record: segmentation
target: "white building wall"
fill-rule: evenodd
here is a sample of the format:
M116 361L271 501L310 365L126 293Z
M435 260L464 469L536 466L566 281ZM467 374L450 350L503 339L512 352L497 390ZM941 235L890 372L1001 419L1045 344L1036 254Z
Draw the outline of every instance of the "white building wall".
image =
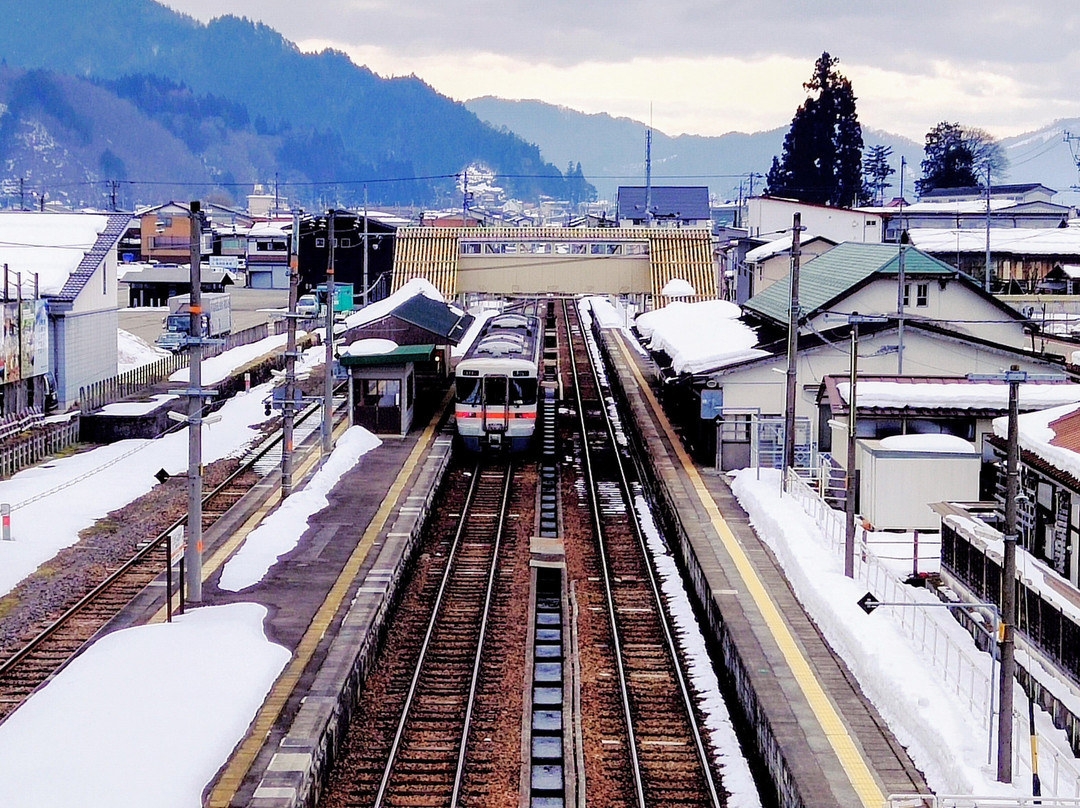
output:
M932 337L907 329L904 342L904 375L947 375L962 376L969 373L1000 373L1003 367L1015 363L1023 370L1034 372L1048 372L1049 365L943 337ZM728 408L759 408L762 414L778 415L784 413L786 382L783 372L787 358L779 357L741 370L720 374L715 377L723 391L723 407ZM817 435L818 409L816 403L817 388L824 377L831 374L848 374L850 369L849 341L845 340L830 347L800 352L797 367L796 415L809 417ZM891 375L897 372L897 355L895 351L875 356L878 350L897 346L896 330L884 334L862 337L859 341L859 375ZM833 453L841 452L845 444L834 444Z
M763 197L752 197L747 204L747 223L750 237L771 238L790 230L796 210L801 213L801 225L810 233L830 239L838 243L849 241L872 243L880 243L883 239L883 227L881 218L878 214Z
M52 366L56 378L59 409L65 409L78 399L79 388L116 375L117 371L117 340L118 316L115 306L110 309L80 314L74 312L50 318L50 337L53 351Z
M1015 348L1031 348L1030 335L1025 334L1020 321L1009 321L1005 313L958 282L951 280L946 281L943 288L939 281L913 278L907 282L910 286L909 305L905 307L905 314L912 317L940 321L951 330ZM836 304L832 311L844 314L855 312L866 315L881 314L895 315L897 304L897 281L888 279L874 281ZM822 314L812 320L813 329L822 330L836 327L843 322L842 317ZM927 306L917 306L917 286L920 282L927 284Z
M856 441L857 467L861 470L860 493L860 512L876 529L935 530L940 529L940 516L930 509L929 504L942 501L970 502L978 499L981 458L980 454L963 454L897 451L882 448L880 440L861 440Z

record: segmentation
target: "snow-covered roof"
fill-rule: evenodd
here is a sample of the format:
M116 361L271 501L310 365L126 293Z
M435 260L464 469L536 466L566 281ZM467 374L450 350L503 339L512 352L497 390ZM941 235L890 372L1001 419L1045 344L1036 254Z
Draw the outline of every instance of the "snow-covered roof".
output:
M1021 415L1018 419L1019 442L1021 449L1031 452L1055 468L1080 481L1080 453L1064 446L1053 445L1058 436L1050 424L1055 421L1070 416L1080 411L1080 404L1073 403L1062 406ZM1008 417L994 418L993 427L996 436L1005 439L1008 434Z
M763 261L790 250L792 245L792 234L788 233L747 252L745 257L746 263L755 263ZM802 234L800 238L801 244L806 244L813 240L821 237L809 234Z
M979 455L978 449L970 442L957 436L938 433L919 433L913 434L896 435L883 438L879 443L880 448L890 451L949 454L962 454Z
M662 296L673 298L696 296L697 292L689 282L681 278L674 278L667 282L661 291Z
M399 289L388 297L365 306L348 317L345 321L345 325L350 329L378 319L389 314L403 303L417 294L421 294L439 302L445 302L444 298L430 282L422 278L414 278L406 283Z
M0 213L0 264L7 264L11 273L21 272L24 294L33 294L33 272L38 274L39 290L42 295L74 297L85 281L69 284L78 271L88 277L97 267L122 233L131 217L104 214L18 212Z
M1080 228L1010 228L990 227L990 246L992 252L1035 255L1080 255ZM919 249L932 253L948 253L965 252L984 253L986 249L986 230L981 228L912 228L909 232L911 243Z
M650 350L665 352L672 359L672 369L677 373L694 373L717 369L734 363L767 355L766 351L756 348L758 341L756 332L739 319L741 312L737 305L723 300L710 300L694 303L675 301L663 308L639 315L635 322L639 333L650 342Z
M284 238L288 236L281 223L274 222L259 222L252 226L248 232L249 237L275 237Z
M887 408L915 408L998 409L1004 411L1008 409L1009 385L1004 383L972 382L958 379L938 382L912 382L860 381L857 386L857 403L860 408L876 407ZM1080 402L1080 384L1060 383L1026 383L1019 386L1019 400L1021 408L1030 410ZM849 402L850 386L849 382L838 382L837 391L844 402Z

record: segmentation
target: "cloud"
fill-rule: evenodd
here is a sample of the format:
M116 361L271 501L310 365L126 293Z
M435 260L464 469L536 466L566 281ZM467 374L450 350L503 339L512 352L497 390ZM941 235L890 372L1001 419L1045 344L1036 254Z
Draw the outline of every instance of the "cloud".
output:
M466 6L428 0L326 0L313 6L264 0L164 0L169 5L204 20L227 12L263 21L309 51L332 45L383 75L416 74L442 92L459 99L489 94L511 98L532 97L581 109L645 119L652 101L656 125L665 131L716 134L731 130L751 131L786 125L805 94L801 86L809 77L815 59L824 49L841 58L840 70L853 81L863 123L918 138L941 119L957 120L1002 135L1033 129L1055 118L1079 114L1071 81L1080 67L1076 43L1080 28L1080 11L1074 2L977 2L973 0L911 0L903 4L842 0L817 0L811 13L784 0L684 0L671 4L625 0L615 7L590 0L549 0L543 4L510 0L476 0Z

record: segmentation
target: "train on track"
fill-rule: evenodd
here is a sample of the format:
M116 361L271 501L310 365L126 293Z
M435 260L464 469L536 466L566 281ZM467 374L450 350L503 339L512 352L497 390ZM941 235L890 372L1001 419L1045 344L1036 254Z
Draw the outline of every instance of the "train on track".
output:
M538 387L541 373L544 342L543 321L530 313L510 311L495 315L488 320L457 366L455 381L457 397L455 407L457 433L466 449L474 451L496 448L519 452L528 448L537 424Z

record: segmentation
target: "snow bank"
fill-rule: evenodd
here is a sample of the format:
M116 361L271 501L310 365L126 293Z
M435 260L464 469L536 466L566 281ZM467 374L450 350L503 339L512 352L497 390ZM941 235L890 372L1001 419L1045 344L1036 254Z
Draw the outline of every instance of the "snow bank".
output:
M327 496L345 473L355 466L360 457L381 444L381 440L362 427L352 426L340 439L330 457L306 486L290 496L248 536L240 550L225 564L219 583L220 588L230 591L238 591L254 585L260 581L279 558L293 549L307 528L309 517L329 506Z
M690 297L696 296L697 293L695 289L687 280L680 278L673 278L666 284L661 291L661 295L669 298Z
M153 362L169 354L169 352L149 344L135 335L122 329L118 329L117 347L118 351L118 374Z
M745 469L737 473L732 488L756 532L775 553L795 593L835 651L842 657L863 688L936 793L994 795L1017 795L1019 790L996 782L996 769L987 764L987 731L964 709L952 688L912 645L883 609L867 616L856 603L866 591L865 583L844 577L842 559L833 552L820 529L791 496L781 497L778 471L766 470ZM954 632L956 642L975 651L972 639L954 620L941 621L944 630ZM913 589L914 596L936 604L937 600L927 591ZM1018 771L1014 781L1024 783L1024 777Z
M754 330L739 320L741 312L738 306L727 301L712 300L695 303L673 302L663 308L638 315L636 325L639 333L650 341L649 347L655 351L664 351L672 360L672 368L677 373L691 373L704 372L769 354L757 348L757 336Z
M394 341L389 339L373 338L368 338L355 341L350 344L342 351L342 355L353 356L366 356L387 354L395 350L400 346Z
M112 633L95 643L0 726L0 805L45 808L145 808L187 808L200 805L202 791L243 736L272 685L291 657L288 650L267 640L261 627L267 610L258 604L241 603L193 610L169 624L142 626Z
M201 380L204 387L217 384L231 375L240 368L261 357L274 352L286 344L288 334L270 336L256 342L234 348L201 362ZM173 382L189 382L189 368L182 368L171 375L169 380ZM300 338L305 332L297 330L297 337Z

